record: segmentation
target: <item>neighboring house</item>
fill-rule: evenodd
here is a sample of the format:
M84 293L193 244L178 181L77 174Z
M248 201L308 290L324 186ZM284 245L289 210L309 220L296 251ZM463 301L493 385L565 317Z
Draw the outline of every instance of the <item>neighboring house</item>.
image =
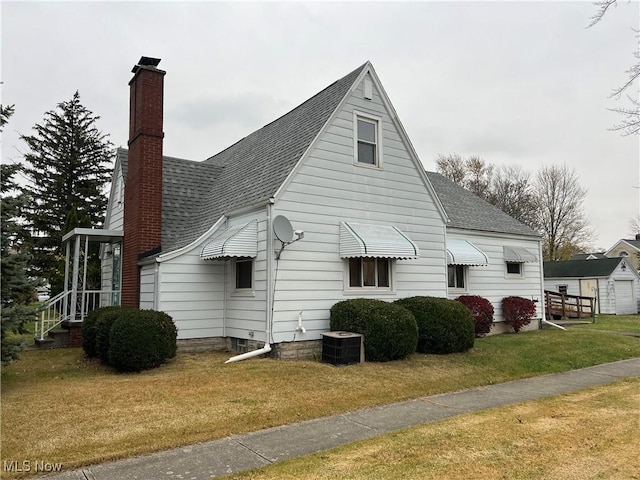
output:
M495 333L509 330L503 322L501 300L508 296L519 296L536 301L537 318L542 318L543 289L541 239L537 233L491 204L438 173L428 172L428 176L449 218L446 241L448 272L448 297L454 299L461 295L479 295L488 299L494 306L496 324L493 329ZM538 328L537 322L532 322L528 328Z
M576 254L571 257L570 260L590 260L600 258L607 258L607 256L603 253L605 252L595 252L593 253L586 253Z
M602 314L638 314L638 302L640 298L640 285L638 272L625 257L617 257L615 258L604 258L550 262L544 262L544 282L546 290L572 295L577 295L596 298L596 312Z
M483 225L464 225L464 217L457 218L455 200L466 198L465 190L453 186L441 187L444 200L440 202L428 175L440 185L447 182L426 173L371 63L366 63L284 115L212 157L200 162L162 156L163 71L157 68L159 60L143 57L133 69L129 149L118 149L105 225L114 240L103 248L103 290L122 291L122 304L166 311L177 324L179 342L240 351L264 347L256 353L265 353L273 346L281 356L309 355L329 328L329 309L338 301L362 296L390 301L419 294L454 298L464 292L488 296L497 307L502 297L516 294L541 301L540 242L535 234L490 205L471 200L467 220L487 218ZM484 267L458 261L456 255L467 253L453 245L473 245L482 251ZM451 290L447 287L447 264L463 267ZM117 232L124 232L121 245Z
M640 270L640 234L637 234L635 239L622 239L615 243L610 249L605 252L606 257L612 258L617 257L625 257L633 266L636 270Z

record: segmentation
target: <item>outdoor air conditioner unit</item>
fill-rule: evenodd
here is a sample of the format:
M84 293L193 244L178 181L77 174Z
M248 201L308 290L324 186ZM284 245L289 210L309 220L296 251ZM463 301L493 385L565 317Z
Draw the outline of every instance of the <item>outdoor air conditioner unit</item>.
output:
M323 334L322 353L322 362L329 363L335 365L345 365L364 362L364 339L362 334L340 331L334 331Z

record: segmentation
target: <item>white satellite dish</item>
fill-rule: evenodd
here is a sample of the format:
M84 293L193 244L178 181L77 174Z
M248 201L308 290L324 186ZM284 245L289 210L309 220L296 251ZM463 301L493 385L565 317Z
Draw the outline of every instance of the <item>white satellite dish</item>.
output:
M274 233L278 240L286 244L293 240L293 230L292 226L290 222L286 217L280 215L275 217L273 221L273 229Z

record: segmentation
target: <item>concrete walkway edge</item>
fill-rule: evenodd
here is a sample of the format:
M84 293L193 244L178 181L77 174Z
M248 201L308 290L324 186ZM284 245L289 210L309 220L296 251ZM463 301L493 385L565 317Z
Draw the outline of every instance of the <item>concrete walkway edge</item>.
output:
M384 434L408 427L429 423L461 414L569 393L590 387L608 384L624 378L640 376L640 357L556 374L551 374L421 398L273 428L156 453L144 456L96 465L43 478L51 480L154 480L163 479L202 480L238 472Z

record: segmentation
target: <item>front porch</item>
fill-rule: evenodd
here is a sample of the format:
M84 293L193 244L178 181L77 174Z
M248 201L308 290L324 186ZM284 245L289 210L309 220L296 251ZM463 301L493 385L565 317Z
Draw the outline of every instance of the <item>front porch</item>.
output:
M81 345L81 335L80 330L85 317L91 311L100 307L120 305L120 273L122 232L114 230L76 228L63 237L65 252L64 290L49 300L40 308L36 322L34 338L36 345L42 348L50 348ZM90 243L101 243L101 256L111 258L112 266L112 277L111 288L90 289L87 283L87 274Z

